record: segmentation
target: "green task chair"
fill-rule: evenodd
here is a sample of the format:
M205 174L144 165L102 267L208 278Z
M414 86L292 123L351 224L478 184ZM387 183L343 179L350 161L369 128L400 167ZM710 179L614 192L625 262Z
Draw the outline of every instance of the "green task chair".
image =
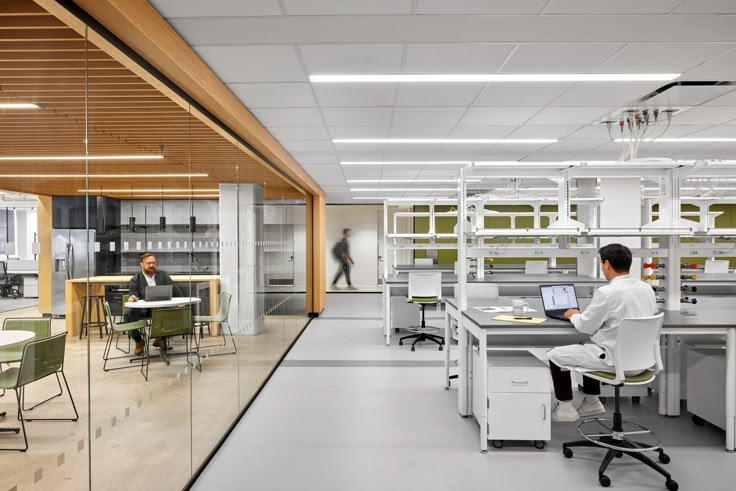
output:
M131 331L139 330L145 333L145 328L148 327L148 321L142 320L125 323L115 323L110 308L109 304L106 300L104 303L104 310L107 321L112 330L112 334L108 336L105 348L103 352L103 371L110 371L134 367L137 366L129 364L122 366L112 368L108 368L107 364L109 360L114 360L123 359L130 360L132 356L121 356L111 357L110 353L112 346L113 335L117 335L118 339L121 334L130 335ZM142 367L144 358L141 356L141 369Z
M210 346L201 346L199 347L226 346L227 342L225 335L224 325L226 325L233 345L233 352L216 353L208 356L214 356L237 353L237 346L228 320L229 316L230 304L232 296L228 293L220 292L220 298L219 309L216 315L212 316L194 316L194 325L200 328L199 335L201 340L202 329L204 324L208 324L209 331L212 323L220 323L220 334L223 339L223 343Z
M66 332L53 336L28 342L24 347L19 366L11 368L0 374L0 389L15 390L18 407L18 419L21 423L25 445L21 448L4 448L0 450L14 450L25 452L28 448L28 440L24 421L78 421L78 415L68 383L63 371L65 351ZM39 418L27 419L23 417L23 409L21 400L23 388L27 385L51 375L56 375L58 380L59 373L64 381L74 412L74 418ZM6 428L2 430L17 433L21 430Z
M664 465L670 462L669 456L665 454L659 437L650 430L638 424L624 421L620 409L620 387L627 385L649 385L662 369L659 338L664 315L661 313L651 317L624 319L618 329L613 371L602 371L586 372L586 376L597 381L615 386L615 410L612 419L602 418L589 418L578 424L578 431L584 440L563 443L563 453L566 458L572 458L573 454L571 447L591 447L607 449L607 452L599 468L598 474L600 486L609 487L612 480L604 473L615 457L630 456L659 473L666 479L665 485L669 491L676 491L679 485L666 470L647 456L645 452L657 452L659 461ZM573 371L581 367L564 367ZM639 373L631 377L625 373Z
M177 336L184 336L186 340L186 353L188 363L190 354L195 354L197 358L197 367L201 372L201 361L199 355L199 346L197 345L196 336L194 336L195 352L190 351L191 339L194 333L193 328L193 323L192 310L190 304L175 308L167 308L153 309L151 318L148 339L158 338L162 338L161 355L162 360L170 364L168 352L167 354L166 338ZM145 361L141 367L141 371L145 379L148 380L148 370L150 363L150 355L148 343L144 343L144 357Z
M35 332L35 337L31 340L37 340L50 336L50 328L51 318L39 318L8 318L3 321L3 330L21 330ZM2 364L17 363L21 361L22 354L25 343L19 343L8 347L0 348L0 372L2 372ZM24 408L24 410L30 410L39 405L62 394L60 382L57 375L57 382L59 385L59 393L36 405L29 408ZM2 395L6 395L4 389ZM5 413L0 413L1 416Z

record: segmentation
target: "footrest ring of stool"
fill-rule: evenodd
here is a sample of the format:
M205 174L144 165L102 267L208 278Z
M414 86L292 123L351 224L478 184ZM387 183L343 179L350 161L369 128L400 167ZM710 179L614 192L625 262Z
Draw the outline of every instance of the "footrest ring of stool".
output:
M613 419L607 418L590 418L582 421L578 425L578 432L585 439L599 446L613 450L640 453L660 450L662 446L661 439L652 431L636 423L622 420L623 432L615 432L612 430L613 424ZM654 441L645 443L637 441L641 436L648 436ZM616 442L620 441L622 445L618 445L601 440L602 437L612 442ZM592 431L595 427L604 431L596 433ZM589 426L591 431L585 431ZM603 423L609 423L607 426Z
M406 329L410 332L418 334L435 334L439 333L440 329L436 327L427 326L423 327L419 326L413 326Z

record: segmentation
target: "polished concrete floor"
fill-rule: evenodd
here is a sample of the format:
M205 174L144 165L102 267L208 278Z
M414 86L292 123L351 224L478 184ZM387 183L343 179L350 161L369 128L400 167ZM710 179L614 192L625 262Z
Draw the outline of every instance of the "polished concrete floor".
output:
M588 490L598 488L597 471L603 453L595 450L578 450L572 460L562 457L561 442L578 438L574 424L553 424L552 440L547 448L539 451L526 442L509 443L502 449L479 453L477 422L457 416L457 390L443 390L442 353L427 343L412 353L407 347L383 345L380 294L328 294L327 308L318 319L314 319L195 485L196 490L245 489L264 490L409 490L434 491L481 489L522 490L544 489L565 490ZM624 416L650 427L660 435L672 460L668 468L683 490L732 490L736 481L736 455L723 451L724 431L709 425L695 427L686 413L680 418L664 418L656 415L656 396L643 398L641 405L623 402ZM664 490L664 479L627 457L615 461L608 472L613 482L611 489L642 490Z
M253 396L307 321L303 316L269 316L264 333L256 336L237 336L238 355L208 356L224 350L220 348L203 348L202 371L193 370L184 357L173 358L169 366L154 358L150 366L150 377L147 383L137 368L106 372L102 371L102 352L105 341L94 332L90 339L67 338L65 371L79 414L78 422L30 422L26 424L30 448L27 453L3 452L0 456L0 490L46 489L75 491L90 488L89 471L91 467L91 488L97 490L177 490L183 487L245 405ZM65 417L74 415L67 394L26 413L26 417ZM0 410L9 414L0 420L0 427L17 427L15 395L9 391L0 400ZM51 378L33 384L27 391L28 405L52 394L56 389L55 381ZM7 317L39 316L35 308L0 313L0 322ZM0 448L16 446L22 441L13 434L1 434ZM52 333L62 332L65 328L63 320L52 320ZM203 344L211 344L219 340L205 337ZM183 348L181 341L176 339L176 352ZM130 365L126 359L118 363L124 366ZM121 346L127 347L127 340L121 339ZM158 350L152 349L152 355L157 356Z

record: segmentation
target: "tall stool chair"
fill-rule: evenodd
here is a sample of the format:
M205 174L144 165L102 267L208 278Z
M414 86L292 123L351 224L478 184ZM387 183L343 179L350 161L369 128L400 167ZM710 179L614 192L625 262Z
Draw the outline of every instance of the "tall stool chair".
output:
M82 297L84 298L83 307L80 324L80 331L79 338L81 339L85 331L88 335L91 328L98 328L101 339L103 336L103 328L106 334L109 333L108 326L106 320L104 308L104 303L105 299L104 295L90 295ZM93 306L96 316L96 320L92 319Z
M425 319L425 307L432 304L438 305L442 299L441 272L431 272L427 273L409 273L408 280L408 302L418 304L420 308L421 316L421 322L419 326L408 328L414 334L400 338L399 345L403 345L403 341L407 339L414 339L411 347L411 351L415 351L415 345L425 340L429 340L434 342L439 345L439 350L443 351L444 338L436 335L440 330L435 327L426 326Z
M678 483L672 479L671 474L644 454L651 451L658 452L658 461L664 464L670 463L670 457L664 452L660 438L650 430L638 424L623 420L620 408L620 388L625 385L639 385L650 384L662 369L659 338L664 314L660 313L656 316L623 320L617 333L617 348L614 358L615 372L600 371L588 372L586 376L615 387L615 410L612 418L594 418L586 419L578 424L578 430L584 440L563 443L563 453L566 458L572 458L573 454L571 447L591 447L608 449L599 469L598 476L600 486L609 487L612 480L604 473L614 458L627 455L643 463L666 478L665 486L671 491L676 491L679 487ZM582 367L564 367L573 371ZM639 374L627 377L626 372Z

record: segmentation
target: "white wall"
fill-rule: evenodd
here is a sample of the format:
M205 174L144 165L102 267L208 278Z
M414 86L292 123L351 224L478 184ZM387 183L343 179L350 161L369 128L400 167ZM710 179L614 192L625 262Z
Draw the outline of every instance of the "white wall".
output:
M352 282L356 287L375 289L378 285L378 256L383 252L379 250L379 222L382 227L382 205L326 205L326 276L328 288L340 264L332 257L332 248L336 242L342 238L342 228L352 228L352 236L349 240L351 257L356 262L350 273ZM345 283L344 277L337 284L344 287Z

